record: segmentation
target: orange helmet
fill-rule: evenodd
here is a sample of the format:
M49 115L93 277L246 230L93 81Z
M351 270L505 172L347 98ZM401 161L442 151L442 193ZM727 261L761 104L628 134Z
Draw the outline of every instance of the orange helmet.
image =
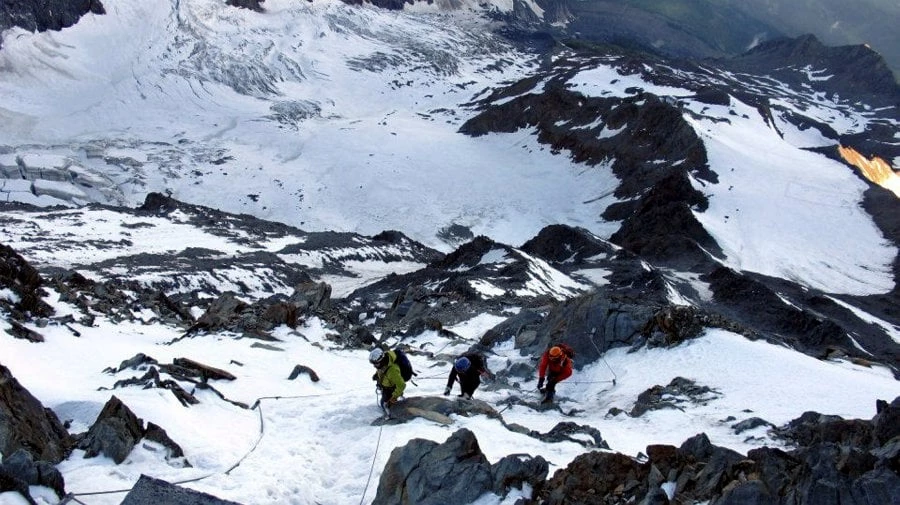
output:
M560 360L563 356L563 352L561 348L557 346L553 346L548 350L549 359L555 361Z

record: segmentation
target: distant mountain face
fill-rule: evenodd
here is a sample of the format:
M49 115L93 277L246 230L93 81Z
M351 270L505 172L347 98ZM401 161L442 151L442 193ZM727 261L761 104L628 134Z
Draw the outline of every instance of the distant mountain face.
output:
M560 36L587 43L612 44L674 57L695 58L733 56L751 49L761 42L786 36L793 37L812 34L829 45L859 45L868 44L885 58L889 67L896 73L900 70L900 47L894 28L900 17L900 5L886 0L866 0L859 2L824 0L809 2L796 2L773 0L734 1L680 0L661 2L649 0L604 1L592 0L552 0L538 2L545 12L554 13L545 21L556 24Z
M787 36L797 36L812 33L828 45L851 45L870 44L873 49L884 56L888 64L897 76L900 71L900 43L895 28L900 15L900 4L890 0L864 0L853 2L837 0L820 0L813 2L795 2L784 0L750 0L725 2L758 19L771 25Z
M699 1L681 0L662 2L642 0L614 1L588 1L568 1L571 19L566 28L566 33L578 40L619 45L626 48L640 49L671 56L694 58L727 56L741 53L760 41L779 36L780 32L770 24L739 8L717 1L703 0Z

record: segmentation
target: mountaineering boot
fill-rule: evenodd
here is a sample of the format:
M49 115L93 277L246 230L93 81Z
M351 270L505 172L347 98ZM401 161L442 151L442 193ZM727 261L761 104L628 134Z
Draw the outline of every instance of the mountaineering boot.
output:
M555 395L555 391L551 390L547 390L544 397L540 403L545 404L552 403Z

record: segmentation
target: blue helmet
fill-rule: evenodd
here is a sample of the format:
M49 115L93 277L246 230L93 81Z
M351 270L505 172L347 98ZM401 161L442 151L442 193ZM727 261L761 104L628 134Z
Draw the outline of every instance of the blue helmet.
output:
M465 372L469 369L471 365L471 361L466 357L460 357L455 361L454 368L459 372Z

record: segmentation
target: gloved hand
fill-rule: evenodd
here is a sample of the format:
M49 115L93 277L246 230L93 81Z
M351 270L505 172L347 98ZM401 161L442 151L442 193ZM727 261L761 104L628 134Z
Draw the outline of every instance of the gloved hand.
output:
M450 395L451 389L450 387L446 387L443 393L444 396Z
M377 376L377 372L375 373L373 373L372 380L378 381L376 380L378 380Z
M540 390L543 391L544 379L544 377L540 377L538 381L537 387L539 391Z

